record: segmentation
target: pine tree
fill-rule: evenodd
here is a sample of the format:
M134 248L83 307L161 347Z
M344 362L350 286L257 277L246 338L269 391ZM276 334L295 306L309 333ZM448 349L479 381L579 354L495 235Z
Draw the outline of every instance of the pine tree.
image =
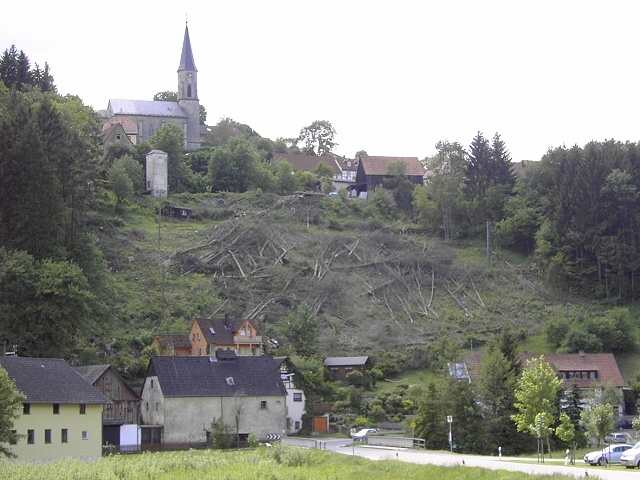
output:
M446 424L446 413L444 413L443 404L434 384L430 383L427 388L426 394L423 400L419 406L417 415L415 421L415 433L416 437L425 438L425 447L428 449L443 449L448 448L448 436Z
M19 89L23 89L28 86L32 85L31 71L29 59L25 53L21 50L18 55L17 60L17 76L15 85Z
M515 181L515 177L512 171L511 157L504 142L498 133L496 133L493 138L491 149L492 159L492 183L495 185L499 185L504 187L506 193L510 193L514 187Z
M14 44L10 48L5 50L0 60L0 79L6 86L10 88L16 85L18 74L18 64L17 66L18 54Z
M471 142L467 163L465 183L467 194L472 198L478 198L484 196L490 185L492 167L492 152L489 142L480 131Z

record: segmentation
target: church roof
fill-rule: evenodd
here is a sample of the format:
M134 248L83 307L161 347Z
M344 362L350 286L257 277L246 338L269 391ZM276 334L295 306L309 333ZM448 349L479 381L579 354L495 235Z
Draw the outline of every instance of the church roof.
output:
M188 117L177 102L164 101L131 100L119 99L110 99L108 109L112 115L136 115L147 116L170 117L185 118Z
M179 68L178 71L184 71L182 70L193 71L197 71L194 60L189 35L188 26L185 26L185 30L182 50Z

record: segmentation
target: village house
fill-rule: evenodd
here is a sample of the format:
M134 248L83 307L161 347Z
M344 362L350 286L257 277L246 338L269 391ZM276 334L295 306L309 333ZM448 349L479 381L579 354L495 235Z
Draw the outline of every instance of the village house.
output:
M324 360L324 365L332 379L344 379L351 371L360 371L364 373L370 366L370 361L368 356L354 356L350 357L326 357Z
M403 165L406 177L413 183L423 185L426 172L424 167L417 157L399 157L377 156L362 155L359 160L356 175L355 184L348 188L356 192L358 196L367 196L360 194L368 193L383 185L385 179L391 178L390 173L394 166L398 164Z
M154 336L151 345L153 349L158 355L167 356L190 356L192 353L192 347L189 334L163 334Z
M303 417L306 412L306 398L303 390L297 387L294 380L295 376L294 367L291 361L288 357L273 357L280 364L280 373L283 384L286 390L286 401L287 413L286 424L287 434L293 434L297 433L303 428Z
M226 314L212 319L197 319L193 321L189 337L192 348L192 355L197 356L213 354L216 350L233 350L239 356L252 355L263 355L264 351L262 336L258 335L256 328L250 320L232 320L230 316Z
M210 441L213 422L222 422L242 442L246 442L252 433L259 440L265 440L271 435L282 435L286 430L286 391L281 379L280 363L269 356L238 356L232 351L217 350L212 356L172 357L152 357L142 391L143 444L156 443L175 446L202 445Z
M616 392L620 401L619 406L619 413L623 414L625 410L623 390L626 385L614 355L610 353L581 353L550 353L542 355L547 362L551 365L567 389L575 386L580 393L585 405L588 404L589 398L599 394L604 388L611 388ZM454 368L450 367L450 374L456 378L474 383L480 376L482 359L484 352L480 351L473 351L466 356L463 363ZM541 355L523 351L519 356L522 365L526 367L528 361Z
M5 369L25 398L23 406L13 426L19 437L18 442L7 447L16 455L18 461L39 462L46 462L64 458L72 458L90 460L102 457L102 420L103 406L110 401L62 359L5 356L0 358L0 367Z
M76 371L90 384L102 393L109 401L104 408L102 416L102 444L120 447L125 450L135 449L139 444L138 426L139 420L139 409L140 401L139 397L127 384L111 365L91 365L87 366L75 367Z

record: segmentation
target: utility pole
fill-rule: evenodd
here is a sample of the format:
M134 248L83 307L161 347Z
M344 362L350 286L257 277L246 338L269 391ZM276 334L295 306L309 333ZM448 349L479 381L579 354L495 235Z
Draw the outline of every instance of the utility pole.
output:
M490 244L491 240L490 231L490 223L487 219L486 224L486 254L487 260L489 267L491 264L491 249Z

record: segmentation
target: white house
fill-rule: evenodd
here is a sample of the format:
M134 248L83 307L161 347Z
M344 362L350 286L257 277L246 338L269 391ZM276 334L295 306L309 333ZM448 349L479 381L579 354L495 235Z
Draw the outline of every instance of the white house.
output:
M295 375L293 366L288 357L275 357L274 359L280 363L280 373L283 384L286 390L287 422L287 434L298 433L302 428L302 418L306 411L306 398L303 390L295 386L294 379Z

